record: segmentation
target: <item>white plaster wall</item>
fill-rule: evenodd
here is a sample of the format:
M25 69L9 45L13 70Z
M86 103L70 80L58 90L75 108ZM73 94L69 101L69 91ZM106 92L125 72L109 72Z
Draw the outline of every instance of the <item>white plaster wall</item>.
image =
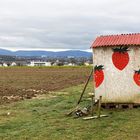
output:
M132 46L133 47L129 47L129 50L131 51L128 51L130 59L128 65L121 71L116 68L112 62L112 53L113 55L112 47L97 48L93 49L93 65L104 65L104 80L102 84L97 88L95 90L95 98L99 99L99 95L103 97L103 102L108 103L140 103L140 87L137 85L136 84L133 79L134 71L140 69L140 47L136 47Z

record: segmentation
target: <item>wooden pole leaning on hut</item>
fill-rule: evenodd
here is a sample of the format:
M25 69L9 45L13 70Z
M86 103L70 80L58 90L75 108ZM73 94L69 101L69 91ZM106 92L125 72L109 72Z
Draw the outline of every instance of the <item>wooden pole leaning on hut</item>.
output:
M83 89L79 99L75 108L70 111L70 112L66 114L68 116L73 115L71 114L79 108L78 106L80 103L84 94L88 84L93 74L93 67L92 69L89 76L88 77Z
M94 73L93 79L93 94L91 98L92 101L90 102L92 103L91 106L91 115L93 116L94 107L94 103L93 99L94 101L95 91L95 83L96 85L95 80L95 74ZM93 74L95 71L93 68L93 70Z
M85 84L84 88L78 101L77 104L78 105L81 101L86 89L91 77L93 74L93 67L88 78Z

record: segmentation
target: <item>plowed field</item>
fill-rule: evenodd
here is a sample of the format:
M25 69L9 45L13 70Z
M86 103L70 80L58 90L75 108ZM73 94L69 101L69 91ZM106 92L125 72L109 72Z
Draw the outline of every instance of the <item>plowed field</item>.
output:
M36 67L32 68L28 67L10 67L8 68L0 68L0 104L4 103L8 103L24 99L29 98L29 99L39 94L47 93L51 91L55 91L72 86L84 83L86 80L90 72L91 67L43 67Z

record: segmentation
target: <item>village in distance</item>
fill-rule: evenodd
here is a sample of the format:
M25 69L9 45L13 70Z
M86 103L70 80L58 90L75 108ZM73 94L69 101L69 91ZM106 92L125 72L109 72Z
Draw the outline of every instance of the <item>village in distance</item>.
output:
M86 65L84 66L89 66L93 64L92 55L92 53L83 51L74 51L70 50L72 51L57 52L57 54L53 55L53 52L52 55L43 55L39 54L37 55L33 53L33 54L26 56L24 54L22 55L16 55L5 53L0 53L0 67L17 66L32 66L30 67L37 66L81 66Z

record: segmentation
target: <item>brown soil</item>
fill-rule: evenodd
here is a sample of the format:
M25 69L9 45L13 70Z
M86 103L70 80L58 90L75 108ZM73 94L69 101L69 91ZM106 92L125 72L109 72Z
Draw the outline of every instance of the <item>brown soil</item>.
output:
M38 94L48 93L50 91L57 91L61 89L76 85L81 84L85 82L90 72L91 68L87 67L52 67L48 68L40 67L33 68L25 67L10 67L8 68L0 68L0 104L7 103L24 99L29 99L36 96Z

